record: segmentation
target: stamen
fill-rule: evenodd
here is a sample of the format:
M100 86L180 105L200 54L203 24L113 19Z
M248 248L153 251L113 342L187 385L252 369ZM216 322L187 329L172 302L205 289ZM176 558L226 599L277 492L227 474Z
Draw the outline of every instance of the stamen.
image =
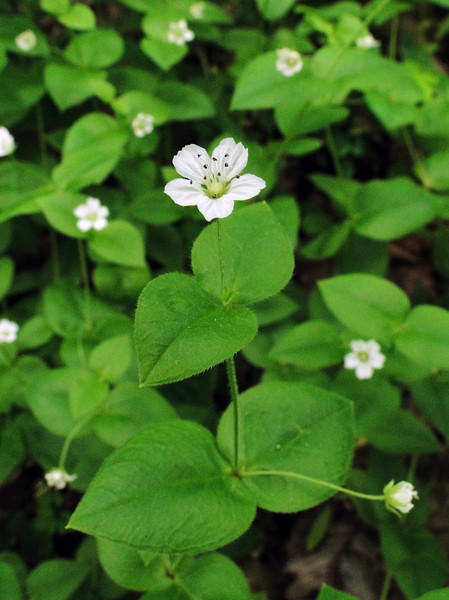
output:
M190 180L190 184L191 186L193 182L191 181L193 180Z
M238 175L234 178L239 179L240 177L240 175Z
M218 172L217 175L220 176L221 176L221 172Z
M212 158L214 159L212 160L217 161L217 158L215 157Z
M212 194L212 198L215 199L216 199L217 195L216 197L216 194Z
M225 158L229 157L229 155L227 152L224 156Z
M227 167L230 165L227 163L225 163L224 166Z
M207 165L203 165L203 168L207 169Z
M200 158L201 156L201 154L197 154L197 157Z
M207 180L207 177L205 176L203 176L203 180Z

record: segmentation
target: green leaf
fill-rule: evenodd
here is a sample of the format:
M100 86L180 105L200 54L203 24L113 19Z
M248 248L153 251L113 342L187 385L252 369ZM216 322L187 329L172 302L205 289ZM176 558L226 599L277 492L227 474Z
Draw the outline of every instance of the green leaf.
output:
M187 55L188 51L187 45L179 46L175 44L153 38L146 38L141 39L140 46L142 51L156 64L164 71L168 71L173 66L182 60Z
M9 421L0 431L0 484L23 462L26 457L26 453L23 439L21 431L16 421ZM2 597L2 583L1 585L2 576L0 570L0 599L9 598L8 595ZM9 394L13 393L13 389L9 389ZM0 561L0 568L2 564Z
M48 323L42 315L35 315L29 319L20 327L18 335L18 345L20 349L34 349L48 342L53 337L53 332Z
M274 295L287 284L292 274L294 262L292 248L285 231L266 203L260 203L241 209L219 223L215 222L205 228L195 242L192 251L192 266L195 276L202 287L225 304L242 304L256 302ZM218 236L219 225L221 229L221 260ZM221 262L223 266L223 274L221 274Z
M319 595L316 600L358 600L353 596L348 594L330 587L325 584L323 584Z
M344 106L320 105L313 105L317 102L312 103L309 98L305 99L289 95L287 100L283 103L278 105L275 110L275 116L277 124L286 137L293 135L297 136L319 131L332 124L344 120L350 114L348 109Z
M0 257L0 299L4 297L7 293L11 285L13 277L14 269L14 264L9 257Z
M257 331L257 324L254 315L245 307L227 308L220 305L205 292L193 278L176 273L170 273L150 281L141 294L136 311L135 330L140 369L140 379L143 385L157 385L177 381L199 373L225 360L233 355L253 339Z
M126 441L139 431L154 423L177 418L176 412L166 400L153 388L145 387L139 387L134 383L124 382L118 384L109 395L102 408L101 414L94 420L94 428L98 436L106 443L116 447L122 446Z
M23 596L20 583L18 579L14 568L5 562L0 562L0 598L3 600L22 600Z
M292 512L312 507L335 494L332 489L299 478L281 474L285 472L310 477L333 484L343 484L352 461L354 442L353 408L348 400L310 385L286 382L272 382L251 388L240 396L240 411L242 428L239 463L243 468L241 474L242 482L255 496L258 506L276 512ZM229 406L223 415L218 428L217 441L221 452L231 461L234 456L234 442L233 437L234 423L233 406ZM278 474L263 475L264 471L277 472Z
M416 599L419 600L447 600L448 594L447 586L446 588L431 591ZM449 8L449 3L447 5ZM434 2L437 3L439 2Z
M419 114L417 106L406 101L399 101L394 96L373 90L370 90L365 93L365 100L372 113L376 116L387 131L392 132L400 128L414 123Z
M295 3L295 0L256 0L257 4L259 10L267 20L273 21L278 20L284 16L288 11Z
M91 113L80 118L69 130L66 136L63 147L63 162L54 169L52 175L55 183L64 189L69 189L75 191L94 183L101 183L114 168L121 156L124 145L127 140L127 133L117 121L111 117L101 113Z
M122 335L113 337L96 346L90 355L88 363L90 368L103 380L113 383L117 382L129 367L131 360L131 341L129 335Z
M120 35L113 30L107 30L103 29L82 34L73 38L64 51L64 55L67 60L82 68L106 68L117 62L122 57L124 50L124 42Z
M134 90L134 91L127 92L114 101L113 106L117 112L125 115L132 120L138 113L142 112L150 115L154 118L155 124L161 124L167 121L170 115L170 103L166 103L155 97L143 92Z
M37 201L38 206L41 208L47 220L54 229L64 234L72 237L81 239L86 237L86 233L79 230L76 224L78 220L73 211L80 205L86 203L87 196L73 192L56 192L40 197Z
M45 85L51 97L61 111L81 103L85 100L93 96L97 95L101 97L101 90L104 85L111 85L105 81L107 76L106 71L83 69L77 66L49 63L45 69L44 75Z
M375 276L364 274L347 274L320 281L318 285L326 305L339 321L356 333L367 338L373 338L382 343L389 344L397 327L403 323L410 309L410 303L406 294L391 282Z
M396 339L396 345L400 352L418 363L431 368L449 369L449 312L439 307L427 305L421 305L414 308L405 322Z
M69 405L71 414L74 420L78 420L91 413L103 403L108 393L109 388L107 383L88 371L85 371L74 381L69 393Z
M230 467L217 450L213 436L204 428L189 421L171 421L154 425L139 433L107 458L71 518L69 527L139 549L160 552L179 552L196 554L218 548L239 536L250 526L255 514L255 504L239 479L229 474Z
M192 85L174 81L170 81L159 84L156 94L171 108L170 120L177 121L187 121L211 117L215 115L215 108L210 98L200 89Z
M42 61L37 61L31 65L28 61L20 62L24 66L17 66L10 63L1 73L2 85L0 108L0 122L4 124L12 124L23 119L27 111L38 102L45 92L42 80ZM0 51L0 64L1 62L1 49Z
M311 320L295 326L276 342L269 354L269 358L283 364L289 364L306 369L316 369L339 363L343 358L343 351L338 328L334 325L324 321Z
M40 8L44 11L54 15L60 15L65 13L69 10L70 6L70 0L40 0Z
M387 241L402 237L417 230L434 219L438 212L438 198L414 183L410 178L397 178L384 181L372 181L360 187L354 201L353 210L355 221L355 231L359 234L377 240Z
M449 439L449 403L446 401L449 396L449 382L444 374L438 377L427 378L420 382L416 382L411 385L411 390L413 398L426 418L430 420L435 427Z
M27 579L27 587L29 595L34 600L67 600L86 578L89 572L89 566L75 561L62 559L52 559L39 564L29 575Z
M415 529L404 527L398 522L385 521L381 526L381 544L386 561L393 575L407 598L415 598L424 593L443 586L446 580L448 568L448 562L444 550L437 539L428 531L424 529Z
M301 247L301 253L306 257L313 260L319 260L333 256L339 251L347 239L352 229L352 223L349 221L344 221L341 223L333 224L333 225L321 233L311 241Z
M42 174L42 170L34 165L12 161L7 161L0 163L0 223L4 222L13 217L24 214L33 214L40 211L39 205L35 200L46 190L45 186L49 187L49 182L46 176Z
M96 232L94 237L89 241L89 249L102 258L112 263L124 266L135 267L137 268L146 266L144 241L139 230L133 225L127 221L115 220L108 223L107 227L100 231Z
M431 155L424 159L419 164L419 168L423 168L432 188L438 191L449 191L449 177L448 173L449 165L449 151L445 150L440 150L442 151L432 153ZM414 169L419 176L418 166Z
M74 3L66 13L58 16L58 21L63 25L70 29L82 31L87 31L95 29L96 23L95 15L91 8L81 3Z

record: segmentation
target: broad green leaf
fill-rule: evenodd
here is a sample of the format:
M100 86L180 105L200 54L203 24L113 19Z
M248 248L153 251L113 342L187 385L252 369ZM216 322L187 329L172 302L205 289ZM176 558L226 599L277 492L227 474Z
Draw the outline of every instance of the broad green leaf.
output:
M295 326L275 344L269 354L269 358L283 364L291 364L303 369L316 369L339 363L343 358L343 351L338 328L334 325L324 321L311 320Z
M259 326L263 326L281 321L289 317L300 309L300 305L291 298L285 294L281 293L255 304L251 308L256 315Z
M342 247L334 258L334 275L358 272L380 276L384 276L388 268L390 257L387 243L370 239L351 232Z
M65 13L69 10L70 6L70 0L40 0L40 8L44 11L54 15L60 15Z
M314 184L323 191L331 198L337 202L348 214L352 214L355 200L362 184L354 180L341 177L337 177L321 174L315 174L310 177Z
M449 191L449 177L448 173L449 163L449 151L445 150L440 150L442 151L432 153L431 155L421 161L419 165L425 172L432 188L438 191ZM416 166L415 171L419 175L418 167Z
M281 224L285 230L289 238L291 244L294 249L297 245L300 222L300 212L298 204L294 197L286 195L277 196L270 200L269 206L277 219Z
M146 55L164 71L168 71L173 66L183 59L187 55L188 51L187 45L179 46L175 44L153 38L146 38L141 39L140 45L141 49L144 53Z
M431 368L449 369L449 312L437 306L421 305L414 308L405 322L396 339L396 347L405 355L418 363Z
M414 598L430 591L443 586L446 580L448 568L448 562L444 550L438 540L428 531L422 528L418 529L404 527L397 521L393 522L389 521L383 522L380 529L382 549L387 563L393 575L407 598Z
M53 332L48 323L42 315L38 314L29 319L20 327L18 335L18 344L21 349L30 349L39 347L48 342L53 337Z
M160 552L179 552L196 554L218 548L238 537L250 526L255 514L255 503L239 479L230 475L230 466L219 453L212 435L204 428L192 422L176 420L154 425L136 435L107 458L71 518L69 527L139 549Z
M103 230L96 232L94 237L89 241L89 250L96 254L107 261L115 264L137 268L146 266L144 241L140 232L137 228L128 221L115 220L109 222L107 226Z
M447 400L449 396L449 382L444 374L439 377L426 378L422 381L416 382L411 385L411 390L413 398L426 418L430 420L437 430L441 432L447 438L449 438L449 403Z
M325 584L323 584L319 595L316 600L358 600L353 596L341 591L335 589Z
M357 334L366 338L373 338L381 343L388 344L394 335L397 327L403 323L410 309L410 303L408 298L402 290L390 282L379 277L365 274L347 274L320 281L318 285L323 298L326 305L339 321Z
M108 115L97 113L91 113L82 117L69 129L64 142L62 163L55 168L52 175L54 180L61 188L75 191L94 183L101 183L114 168L121 156L123 148L128 136L126 130L114 119Z
M350 115L349 110L343 106L321 105L317 104L317 101L313 102L308 98L295 97L289 95L287 100L283 103L276 106L275 113L276 121L280 129L286 137L293 135L297 136L317 132L334 123L342 121Z
M353 226L350 221L345 221L333 225L321 233L315 238L301 247L301 253L307 258L314 260L319 260L333 256L339 251L347 239Z
M418 116L418 106L404 101L398 101L394 96L373 90L370 90L365 93L365 100L372 113L376 116L387 131L392 132L400 128L414 123Z
M118 384L108 396L99 416L94 420L94 428L98 436L106 443L116 447L122 446L132 435L154 423L177 418L176 412L171 406L155 389L147 387L139 387L136 383L124 382Z
M120 35L114 30L108 30L102 29L78 35L72 39L64 51L64 55L67 60L76 65L83 68L106 68L117 62L122 57L124 50L124 42Z
M343 484L352 461L354 442L353 407L348 400L310 385L286 382L272 382L251 388L240 396L241 431L239 465L243 467L241 474L243 484L253 493L259 507L276 512L292 512L309 508L332 496L335 492L327 487L301 479L301 475L334 484ZM221 451L231 462L235 453L233 436L234 424L233 406L229 406L223 415L218 428L217 441ZM273 474L265 475L264 470Z
M29 575L27 579L27 587L30 597L34 600L67 600L81 584L87 576L89 572L89 566L75 561L63 559L54 559L40 563Z
M164 123L169 119L170 111L170 102L166 103L162 101L158 98L149 94L139 91L131 91L124 94L114 101L113 106L116 111L127 116L128 118L133 119L138 113L142 112L152 116L156 125Z
M49 63L46 67L44 74L45 85L51 97L61 111L76 105L80 104L90 97L97 95L101 98L101 86L110 85L106 82L107 72L103 71L84 69L77 66Z
M131 363L131 341L128 335L112 337L96 346L89 358L88 364L91 369L103 380L113 383L117 382L126 371Z
M438 212L438 198L414 183L410 178L396 178L384 181L373 181L361 186L354 200L353 211L355 231L359 234L373 239L387 241L402 237L417 230L434 219Z
M295 0L257 0L257 5L259 10L267 20L274 21L282 18L295 3Z
M200 600L248 600L253 597L249 592L248 583L245 577L238 567L228 558L216 553L198 557L169 557L158 554L142 553L130 548L99 538L98 543L99 555L102 565L113 580L126 588L149 592L144 598L175 598L181 600L190 600L194 598Z
M317 138L309 137L306 137L296 140L289 144L286 150L286 154L297 156L305 155L314 152L323 146L323 141Z
M219 304L208 295L193 278L176 273L171 273L157 278L149 282L140 296L137 308L135 323L135 332L140 368L140 379L143 385L157 385L177 381L199 373L229 358L252 340L258 330L255 316L245 307L227 308Z
M0 598L3 600L22 600L23 596L20 583L18 579L14 568L5 562L0 562Z
M20 61L21 66L17 66L11 63L6 66L1 73L2 85L0 108L0 122L9 126L24 118L28 110L38 102L45 92L42 80L43 61L37 61L32 64Z
M219 223L215 222L205 228L195 242L192 251L192 266L196 279L205 290L226 304L242 304L256 302L274 295L288 283L293 270L293 254L291 245L285 231L268 206L264 203L258 203L240 210ZM221 230L221 257L220 259L219 225ZM220 272L223 264L223 273Z
M17 422L11 420L5 424L0 431L0 484L22 463L26 457L26 454L23 437ZM2 585L1 583L2 577L0 573L0 599L9 598L9 596L2 596ZM9 389L9 394L13 393L13 389Z
M147 182L143 178L141 181L141 189L136 189L133 194L134 200L129 207L130 214L137 220L153 225L162 225L171 223L180 219L184 216L183 208L174 203L168 195L161 189L153 188L149 190Z
M9 257L0 257L0 299L4 297L8 291L11 285L13 277L14 269L14 264Z
M74 214L74 210L80 205L86 203L87 197L81 194L67 191L68 192L55 192L38 198L37 203L42 210L47 220L54 229L66 235L76 238L86 238L86 233L81 231L77 226L78 219Z
M36 201L40 194L45 193L49 186L49 181L46 176L42 174L42 170L36 166L25 163L5 161L0 164L0 223L22 214L32 214L40 211L39 205Z
M177 121L183 121L208 118L214 116L215 112L215 108L210 98L200 89L192 85L175 81L167 81L160 84L157 89L157 95L171 108L170 120Z
M68 11L58 16L58 20L61 24L66 26L67 28L79 31L89 31L95 29L96 23L95 15L93 11L90 7L80 3L75 3L70 7Z
M74 420L78 420L89 414L94 412L104 401L108 393L109 389L107 382L100 380L97 376L86 370L75 379L69 392L69 405L71 414Z
M416 600L447 600L448 598L448 591L447 587L438 590L434 590L427 593L422 596L418 596L420 597ZM449 7L449 2L447 6Z
M104 265L99 265L94 269L93 276L94 284L100 295L116 302L127 301L135 302L138 296L150 279L150 273L148 268L136 268L108 264Z

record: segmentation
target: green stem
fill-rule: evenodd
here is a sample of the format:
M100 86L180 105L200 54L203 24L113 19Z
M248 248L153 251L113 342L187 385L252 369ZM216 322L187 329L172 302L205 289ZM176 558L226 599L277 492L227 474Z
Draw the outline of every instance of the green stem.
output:
M90 287L88 274L86 254L83 240L78 239L78 248L79 254L81 275L84 292L86 309L86 322L88 330L92 329L91 301L90 291Z
M60 276L59 256L58 252L57 235L55 230L52 227L50 230L50 239L51 257L53 276L54 281L58 281Z
M331 155L332 160L335 172L338 177L343 177L343 173L335 142L330 126L327 126L325 129L328 148Z
M232 357L226 360L226 366L232 404L233 406L234 428L234 469L237 470L239 466L239 458L241 442L241 432L240 428L241 420L238 388L237 381L234 358Z
M431 189L432 185L431 181L423 164L422 160L417 151L415 146L411 135L408 129L405 126L402 131L404 141L410 156L414 164L417 173L423 185L426 189Z
M45 173L49 173L48 153L45 138L45 132L43 115L42 110L41 102L36 103L36 117L38 136L42 167L43 167Z
M79 432L83 426L89 422L97 412L98 411L91 412L86 415L78 421L76 422L67 436L64 442L59 461L58 468L65 471L65 464L68 452L71 444L73 440Z
M218 219L217 227L218 235L218 248L220 268L221 284L221 298L224 303L224 266L222 246L222 234L221 219Z
M389 59L395 60L397 52L398 31L399 27L399 16L396 14L391 23L391 28L389 44Z
M392 574L390 570L388 570L386 575L384 581L381 593L379 600L387 600L391 584L393 578Z
M348 494L348 495L364 499L376 501L384 501L385 497L384 495L377 495L367 494L348 489L328 482L297 473L272 470L265 470L261 471L242 472L240 477L256 476L266 475L267 476L277 476L294 478L311 483L319 486L324 487Z

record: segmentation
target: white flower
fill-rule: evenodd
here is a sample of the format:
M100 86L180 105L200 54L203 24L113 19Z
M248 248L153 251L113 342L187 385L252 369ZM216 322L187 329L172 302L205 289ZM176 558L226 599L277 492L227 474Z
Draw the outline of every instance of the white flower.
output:
M204 12L206 7L205 2L200 1L193 4L189 7L189 11L193 18L198 19L202 19L204 16Z
M355 374L358 379L370 379L373 375L374 369L380 369L384 366L385 357L380 351L380 346L376 341L372 340L367 341L359 340L353 340L350 345L352 352L348 353L344 358L344 365L346 369L355 369Z
M64 489L68 483L72 482L77 478L77 474L69 475L64 471L60 469L53 469L45 474L45 478L46 482L49 487L53 487L59 490Z
M411 483L404 481L398 482L396 485L392 479L383 489L387 509L397 514L405 514L411 511L413 507L413 500L419 498L418 494L414 487Z
M14 151L15 147L15 142L14 138L10 133L6 127L0 125L0 157L6 156L10 154Z
M5 318L0 319L0 343L12 343L17 339L17 335L19 327L16 323Z
M102 205L97 198L89 197L85 203L76 207L73 213L78 218L77 225L78 229L85 232L92 228L98 231L104 229L108 224L107 219L109 212L108 208Z
M278 58L276 62L276 69L285 76L289 77L293 75L301 70L303 66L303 62L300 53L295 50L288 48L284 48L276 50Z
M373 37L369 32L368 34L357 39L356 42L357 47L364 49L369 49L373 48L378 47L380 46L380 42Z
M16 36L15 41L17 47L22 51L27 52L33 49L37 43L37 39L35 33L31 30L26 30Z
M154 129L154 118L152 115L141 112L140 111L132 121L132 126L135 136L140 138L146 135L151 133Z
M196 205L205 218L209 221L215 218L225 218L232 213L235 201L246 200L256 196L266 185L264 180L252 174L239 175L248 162L248 151L241 143L237 143L231 138L226 138L215 148L210 158L205 149L194 144L190 144L182 148L172 160L177 172L186 179L175 179L166 185L164 191L178 204L182 206L191 206Z
M193 32L188 29L187 23L185 19L182 19L176 22L171 22L169 25L169 29L167 35L168 41L177 45L182 46L187 42L192 41L195 37Z

